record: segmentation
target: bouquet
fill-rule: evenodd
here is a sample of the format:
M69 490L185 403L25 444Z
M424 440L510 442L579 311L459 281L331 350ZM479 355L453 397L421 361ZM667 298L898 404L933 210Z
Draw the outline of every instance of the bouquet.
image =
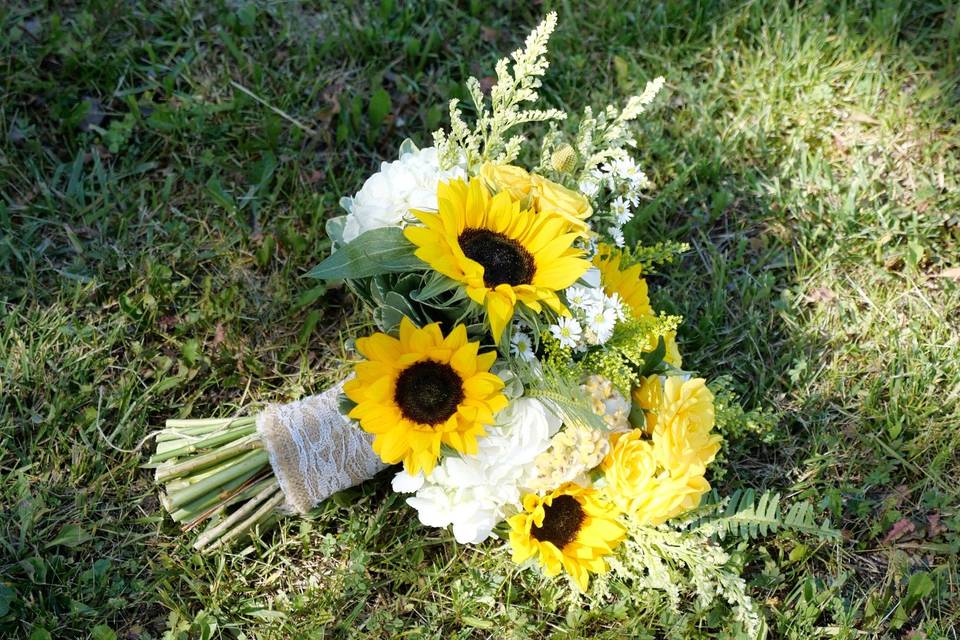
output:
M354 196L340 201L347 213L327 223L334 251L308 275L345 284L369 308L376 331L351 341L358 358L346 380L318 395L289 405L269 406L256 417L167 422L152 460L167 512L187 530L201 529L194 546L205 551L219 548L283 513L306 513L331 494L392 468L392 489L405 494L423 526L449 528L459 544L479 544L491 538L505 538L515 562L538 567L548 576L566 573L577 591L595 598L611 597L611 577L665 592L674 607L689 590L704 604L725 597L745 629L755 636L763 623L719 539L733 532L749 538L782 526L823 533L803 504L781 515L777 496L739 493L725 501L711 495L707 472L722 445L716 421L733 410L717 400L705 380L685 370L675 337L681 318L653 310L645 277L685 248L668 242L627 248L624 229L651 185L629 152L636 144L630 129L665 83L658 77L623 105L583 111L574 136L560 130L564 111L531 109L547 66L546 45L557 18L552 13L527 38L524 48L498 63L488 100L476 78L468 81L473 123L455 99L450 104L450 129L435 132L430 148L404 141L397 160L383 163ZM538 122L536 136L521 130Z

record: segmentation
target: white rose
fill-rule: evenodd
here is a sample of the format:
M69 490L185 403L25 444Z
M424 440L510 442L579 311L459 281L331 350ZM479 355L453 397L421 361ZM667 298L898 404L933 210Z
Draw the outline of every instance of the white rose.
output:
M433 527L452 527L455 538L462 544L478 543L490 537L495 526L520 508L521 490L536 474L535 459L547 449L561 425L561 420L550 412L539 400L521 397L497 415L497 425L488 429L487 435L479 439L477 454L445 457L427 478L399 472L392 483L396 491L417 492L406 501L416 509L421 523Z
M464 167L458 166L448 170L440 170L435 147L429 147L417 151L403 154L399 160L382 163L379 171L368 178L360 190L348 203L350 211L344 224L343 241L348 243L364 232L374 228L404 226L410 219L409 213L410 209L437 210L437 187L440 182L459 177L466 178Z

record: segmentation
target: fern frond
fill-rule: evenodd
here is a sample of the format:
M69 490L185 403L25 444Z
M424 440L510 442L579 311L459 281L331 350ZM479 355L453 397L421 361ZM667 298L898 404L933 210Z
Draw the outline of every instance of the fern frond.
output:
M599 600L608 600L614 597L611 587L610 576L624 580L638 591L645 588L659 590L666 594L669 606L678 613L683 604L695 599L698 607L705 611L719 599L725 600L731 607L734 619L742 625L743 635L736 636L757 639L764 637L765 624L761 610L750 597L747 585L726 551L703 535L696 532L675 530L668 526L650 527L633 520L627 520L628 534L615 556L607 559L610 570L608 574L601 574L593 580L591 594ZM616 594L617 599L625 596L622 591ZM626 590L628 599L634 589Z
M568 426L582 426L605 431L609 429L602 417L594 412L591 401L579 385L579 375L566 376L561 368L549 366L531 366L524 363L516 363L520 369L518 373L524 382L524 395L540 400Z
M753 489L737 490L728 498L707 506L701 511L702 515L688 522L684 527L703 535L723 539L729 535L750 541L783 530L790 530L826 539L839 539L839 532L829 526L829 521L817 522L812 504L805 502L796 502L784 513L781 507L781 497L779 493L767 491L757 496Z

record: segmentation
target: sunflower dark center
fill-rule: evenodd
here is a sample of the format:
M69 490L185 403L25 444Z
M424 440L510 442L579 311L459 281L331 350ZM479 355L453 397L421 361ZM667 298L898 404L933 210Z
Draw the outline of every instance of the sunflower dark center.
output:
M394 398L404 417L416 423L434 425L442 423L455 413L459 404L465 398L461 378L450 365L430 360L426 360L414 364L402 371L398 377L395 389Z
M535 270L534 257L519 242L501 233L485 229L465 229L459 236L458 240L461 248L466 256L484 266L484 284L492 289L501 284L508 284L512 286L531 283Z
M535 525L531 528L531 536L541 542L552 542L559 550L576 538L586 517L581 504L573 497L569 495L561 495L554 498L551 505L544 505L544 513L543 526L539 527Z

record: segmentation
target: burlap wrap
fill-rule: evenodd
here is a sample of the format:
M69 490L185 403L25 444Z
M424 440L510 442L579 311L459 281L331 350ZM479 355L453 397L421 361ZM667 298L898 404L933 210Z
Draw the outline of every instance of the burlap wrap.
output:
M371 448L372 437L341 415L338 409L338 397L342 389L342 382L320 394L293 403L267 406L257 417L257 428L262 438L275 474L285 497L285 511L303 514L334 493L356 485L370 478L386 467Z

